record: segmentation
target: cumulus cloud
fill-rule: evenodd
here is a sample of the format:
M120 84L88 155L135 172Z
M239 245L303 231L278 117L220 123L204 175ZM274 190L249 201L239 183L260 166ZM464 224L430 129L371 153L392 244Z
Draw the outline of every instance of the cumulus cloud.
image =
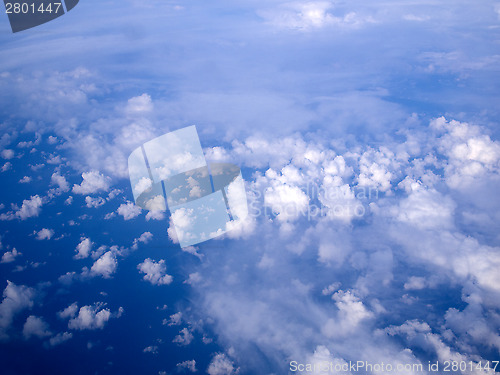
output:
M110 278L115 272L117 268L118 263L117 262L116 256L113 251L108 251L103 254L100 258L95 261L90 270L90 274L93 276L100 276L104 278Z
M23 335L25 339L29 339L33 336L40 338L42 338L53 335L50 331L48 325L42 318L30 315L27 319L24 325L23 330Z
M32 307L34 303L35 291L33 289L23 285L17 285L7 280L7 285L3 292L3 299L0 305L0 340L7 340L9 336L7 332L10 328L15 316L22 311Z
M49 240L53 237L54 233L54 230L46 228L44 228L37 232L36 233L36 239L39 240Z
M207 369L207 373L210 375L229 375L236 374L240 371L229 358L223 353L217 353L212 359Z
M53 347L59 345L67 341L73 337L73 334L69 332L61 332L63 333L58 333L58 334L54 336L49 339L49 345Z
M153 236L154 235L150 232L145 232L138 238L134 239L132 247L131 246L132 250L137 250L139 246L140 243L146 244L152 240Z
M17 251L16 248L13 248L12 251L8 251L3 254L1 259L0 263L10 263L15 261L15 260L18 256L22 255L22 253Z
M15 154L15 152L11 149L5 149L1 151L1 157L8 160L14 158Z
M77 246L75 250L77 254L73 257L76 259L82 259L87 258L90 254L91 248L92 250L93 242L88 238L84 237L83 239L82 237L80 242Z
M179 371L187 372L185 371L193 372L197 372L196 366L196 362L193 358L193 360L187 360L177 364L176 366L178 370Z
M176 343L181 346L186 346L190 344L194 338L191 332L187 328L183 328L179 333L179 334L175 336L172 342Z
M106 202L106 200L104 198L100 197L95 197L86 196L85 199L86 206L89 208L96 208L105 204Z
M117 212L119 215L123 216L124 220L129 220L133 219L141 214L141 208L137 206L134 203L130 202L125 203L127 204L122 204L118 207Z
M91 171L82 173L82 177L83 181L79 185L75 184L72 189L73 193L78 194L84 195L91 194L101 191L108 191L110 187L110 178L102 174L97 171Z
M166 274L166 270L165 261L161 260L157 262L147 257L144 262L140 263L137 267L140 272L146 275L142 278L154 285L166 285L170 284L173 280L172 276Z
M58 315L63 318L70 318L68 324L68 328L72 330L92 330L103 329L107 323L112 318L119 318L123 312L123 308L120 307L116 313L112 313L109 308L105 308L105 304L101 303L96 303L93 305L88 305L81 307L78 311L78 306L75 304L71 305Z

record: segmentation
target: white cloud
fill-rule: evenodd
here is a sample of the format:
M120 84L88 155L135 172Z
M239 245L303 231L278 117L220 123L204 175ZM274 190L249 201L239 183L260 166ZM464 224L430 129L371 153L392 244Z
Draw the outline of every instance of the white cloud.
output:
M184 283L192 285L201 282L203 279L199 272L197 272L189 274L188 278Z
M100 197L95 197L86 196L85 199L86 206L89 208L96 208L105 204L106 202L106 200L104 198Z
M127 204L122 204L118 207L117 212L119 215L123 216L124 220L129 220L133 219L141 214L141 208L137 206L134 203L130 202L125 203Z
M92 250L93 242L89 239L91 238L81 238L80 242L77 246L75 250L77 254L73 257L76 259L82 259L87 258L90 254L91 248Z
M9 330L15 316L16 315L23 310L32 307L34 303L35 291L31 288L21 285L17 285L7 280L7 285L3 292L3 299L0 305L0 340L2 341L8 339L7 331Z
M170 315L170 318L168 322L168 326L176 326L181 324L182 320L182 312L177 312L177 313Z
M166 285L170 284L173 280L172 276L166 274L166 270L165 261L163 260L156 262L149 258L146 258L144 262L139 264L137 267L140 272L146 275L142 278L154 285Z
M153 103L151 97L145 93L140 96L134 97L129 99L127 104L126 111L129 114L142 114L150 112L153 110Z
M26 183L30 183L32 180L32 178L28 176L24 176L23 178L19 180L19 183L23 183L22 184Z
M159 354L158 353L158 346L149 346L143 349L144 354L145 353Z
M1 157L8 160L14 158L15 154L15 152L11 149L5 149L1 151Z
M34 196L30 196L32 197L28 200L23 200L22 206L14 212L12 211L0 215L0 220L12 220L16 218L21 220L25 220L32 217L37 217L40 213L43 202L41 197L37 195Z
M91 171L82 173L83 182L79 185L75 184L72 189L73 193L78 194L84 195L91 194L101 191L108 191L110 187L110 178L105 176L97 171Z
M116 318L120 317L124 310L120 307L117 313L112 313L109 309L104 307L105 305L101 303L97 303L93 305L87 305L80 308L77 316L71 307L71 313L75 315L68 321L68 328L74 330L90 330L103 329L108 321L112 318ZM70 315L65 315L65 317L72 316Z
M104 278L110 278L115 272L117 268L117 260L115 255L112 250L105 253L99 258L95 261L90 270L90 274L94 276L101 276Z
M132 250L137 250L139 246L139 243L143 243L146 244L152 240L153 236L154 235L150 232L145 232L138 238L134 239L132 247L131 246Z
M64 319L71 318L75 316L78 310L78 306L76 302L75 302L63 310L59 312L58 311L58 316L62 319Z
M39 338L44 338L53 334L50 332L48 324L41 318L31 315L27 319L24 325L23 330L23 335L25 339L29 339L30 337L35 336Z
M55 230L44 228L42 229L36 233L36 239L39 240L49 240L53 237L54 233L54 231Z
M177 364L176 366L179 372L180 371L184 371L197 372L196 366L196 362L193 358L193 360L187 360L183 362Z
M172 341L174 343L176 343L181 346L186 346L190 344L194 338L190 331L186 328L183 328L179 333L179 335L176 335Z
M50 346L56 346L61 344L67 341L72 338L73 334L69 332L62 332L64 333L59 333L53 337L50 338L49 341Z
M3 254L1 259L0 263L7 263L14 262L16 258L17 257L23 254L19 252L15 249L17 248L13 248L12 251L8 251Z
M223 353L217 353L213 358L209 365L206 372L210 375L228 375L237 374L239 371L239 369L235 367L233 362Z
M12 164L11 162L8 162L4 163L4 164L1 169L2 172L5 172L11 169L12 168Z

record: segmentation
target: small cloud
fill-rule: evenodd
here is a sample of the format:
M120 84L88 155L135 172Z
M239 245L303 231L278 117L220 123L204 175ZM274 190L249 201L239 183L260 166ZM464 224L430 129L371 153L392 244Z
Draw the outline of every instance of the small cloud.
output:
M122 204L118 207L117 212L119 215L123 216L124 220L129 220L133 219L139 215L141 214L141 208L137 206L134 203L130 202L125 203L127 204Z
M223 353L217 353L213 358L206 372L210 375L230 375L239 373L239 368L235 368L233 362Z
M79 185L75 184L72 189L73 193L82 195L91 194L101 191L108 191L110 187L110 178L101 174L97 171L91 171L82 173L83 182Z
M117 267L117 261L116 257L112 251L108 251L98 259L95 262L92 266L90 272L91 275L96 276L94 275L101 276L104 278L110 278L112 274L116 271Z
M68 328L74 330L90 330L103 329L107 322L112 318L117 318L121 316L123 312L123 308L120 307L117 313L112 313L108 308L104 308L105 304L101 303L96 303L93 305L87 305L80 308L77 315L72 306L70 310L74 317L68 321Z
M30 337L35 336L39 338L43 338L51 335L52 334L49 329L48 324L41 318L31 315L27 319L24 325L23 330L23 335L25 339L29 339Z
M143 279L149 282L154 285L166 285L170 284L173 280L172 276L166 274L166 268L164 259L158 262L154 262L151 258L147 258L144 262L139 264L137 267L141 273L145 273Z
M189 360L176 364L178 371L183 371L183 372L187 371L194 372L192 373L197 372L196 366L196 362L193 358L193 360Z
M81 238L81 242L77 245L76 249L75 249L77 253L74 257L76 259L82 259L87 258L90 254L91 248L92 250L93 242L89 239L91 238Z
M15 152L11 149L5 149L3 150L2 150L0 154L1 154L2 158L9 160L10 159L14 158L15 154Z
M14 247L12 251L5 252L2 257L0 263L10 263L15 261L16 257L17 257L23 254L22 253L17 251Z
M28 176L24 176L23 178L19 180L19 183L23 184L28 183L30 183L32 180L32 178Z
M183 328L179 333L179 335L175 336L175 337L172 342L179 344L181 346L186 346L190 344L194 338L190 331L186 328Z
M54 230L45 228L42 229L35 234L37 234L36 237L37 240L49 240L53 237L54 233Z
M69 332L62 332L64 333L60 333L53 337L49 339L49 345L53 347L61 344L67 341L72 338L73 334Z
M144 354L145 353L159 354L158 353L158 346L149 346L143 349Z

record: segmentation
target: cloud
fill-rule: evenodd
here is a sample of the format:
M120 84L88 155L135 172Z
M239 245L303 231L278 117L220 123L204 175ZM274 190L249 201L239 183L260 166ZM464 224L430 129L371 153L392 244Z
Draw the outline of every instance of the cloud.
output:
M2 341L7 340L9 336L7 333L16 315L24 310L32 307L34 303L35 292L33 289L23 285L17 285L7 280L7 285L3 292L3 299L0 305L0 340Z
M77 315L76 309L71 305L63 311L63 317L66 318L71 317L68 323L68 328L72 330L92 330L103 329L107 323L112 318L119 318L123 312L123 308L120 307L117 313L113 313L107 308L105 308L103 303L96 303L93 305L87 305L80 308Z
M140 272L146 275L142 278L154 285L166 285L170 284L173 280L172 276L166 274L166 270L165 261L163 260L156 262L149 258L146 258L144 262L139 264L137 267Z
M40 213L43 202L41 197L37 195L34 196L30 196L32 197L28 200L23 200L22 206L14 212L12 211L0 215L0 220L12 220L16 218L21 220L25 220L32 217L37 217Z
M187 360L177 364L176 367L177 367L178 371L187 372L185 371L194 372L192 373L197 372L196 366L196 362L193 358L193 360Z
M49 240L53 237L54 233L54 230L45 228L44 228L37 232L36 233L36 239L39 240Z
M53 335L50 331L48 325L42 318L30 315L27 319L24 325L23 330L23 335L25 339L29 339L30 337L35 336L39 338L42 338Z
M19 180L19 183L23 183L22 184L26 183L30 183L32 181L31 177L27 176L24 176L23 178Z
M57 195L61 194L70 190L70 186L65 177L56 172L54 172L51 177L51 185L57 186L56 190L53 192Z
M145 353L159 354L158 353L158 346L149 346L143 349L144 354Z
M130 202L125 203L127 204L122 204L118 207L117 212L119 215L123 216L124 220L129 220L133 219L141 214L141 208L137 206L134 203Z
M190 344L194 338L190 331L186 328L183 328L179 333L179 335L176 335L172 341L174 343L176 343L181 346L186 346Z
M106 202L106 200L104 198L100 197L95 197L86 196L85 199L86 206L89 208L96 208L105 204Z
M130 115L147 113L152 111L153 107L153 103L151 97L145 93L140 96L134 97L129 99L126 108L126 113Z
M117 261L116 256L113 251L109 251L105 253L99 258L95 261L91 268L90 273L93 276L101 276L104 278L110 278L115 272L117 268Z
M76 259L83 259L88 257L93 246L93 242L89 239L91 238L82 237L80 242L77 246L75 250L78 253L73 257Z
M101 191L108 191L110 187L110 178L105 176L97 171L91 171L82 173L83 182L79 185L75 184L72 189L73 193L82 195L91 194Z
M11 149L5 149L1 151L1 157L8 160L14 158L15 154L15 152Z
M169 320L168 322L168 326L176 326L181 324L182 320L182 312L178 312L176 313L171 315Z
M8 251L3 254L1 259L0 263L10 263L15 261L16 257L17 257L23 254L19 252L14 248L13 247L12 251Z
M73 337L73 334L69 332L62 332L64 333L59 333L49 339L49 345L53 347L61 344L67 341Z
M133 250L137 250L139 246L139 243L147 244L148 243L152 240L153 236L154 235L150 232L145 232L138 238L134 239L133 244L131 248Z
M223 353L217 353L213 358L210 363L207 369L207 373L210 375L230 375L239 373L239 368L235 367L233 362Z

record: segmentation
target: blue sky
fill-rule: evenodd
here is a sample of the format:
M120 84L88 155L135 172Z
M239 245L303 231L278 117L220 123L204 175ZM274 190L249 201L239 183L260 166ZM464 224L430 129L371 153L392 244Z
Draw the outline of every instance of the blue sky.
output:
M425 374L427 361L464 361L474 363L499 360L500 348L500 220L499 61L500 3L492 1L235 1L82 1L70 13L36 28L12 34L6 14L0 20L0 175L3 188L0 203L0 290L0 353L2 374L150 374L203 373L212 374L291 374L289 362L343 364L352 361L424 365L424 371L398 373ZM245 223L222 237L181 250L167 214L149 213L136 206L128 178L127 158L134 149L159 135L195 124L207 159L241 166L251 214ZM474 366L473 374L488 374Z

